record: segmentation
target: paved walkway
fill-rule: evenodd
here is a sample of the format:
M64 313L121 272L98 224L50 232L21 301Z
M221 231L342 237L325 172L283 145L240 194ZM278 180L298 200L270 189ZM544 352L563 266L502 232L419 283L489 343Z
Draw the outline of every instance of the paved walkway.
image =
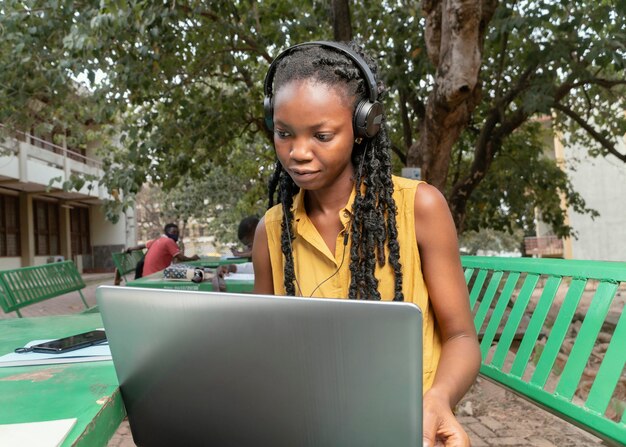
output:
M529 403L498 386L480 378L457 407L457 414L461 423L467 431L472 441L472 447L498 446L517 447L580 447L605 445L597 438ZM80 312L85 309L77 291L69 294L29 306L22 310L23 317L31 317L70 314ZM87 286L83 293L89 306L95 305L95 289L100 284L113 284L113 274L87 274L83 276ZM128 424L125 419L106 447L135 447ZM15 314L0 313L0 319L16 318Z

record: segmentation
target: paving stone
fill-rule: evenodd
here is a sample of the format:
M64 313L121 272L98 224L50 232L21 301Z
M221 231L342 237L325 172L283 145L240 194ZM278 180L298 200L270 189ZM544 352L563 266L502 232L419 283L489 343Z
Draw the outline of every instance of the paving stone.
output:
M486 426L490 429L494 431L502 430L505 426L497 420L490 416L483 416L478 418L482 424Z
M496 438L487 438L486 441L491 445L495 446L522 447L522 446L527 447L529 441L523 438L513 437L498 437Z
M480 421L474 417L466 416L458 416L457 419L462 425L468 425L474 423L479 423Z
M473 431L479 436L483 438L491 438L496 436L496 434L491 430L484 425L480 423L474 423L465 425L470 428Z
M559 447L557 446L551 442L543 438L535 436L532 436L528 437L529 446L530 445L534 447Z
M469 429L466 429L467 433L470 439L471 445L473 447L486 447L490 446L486 442L473 432Z

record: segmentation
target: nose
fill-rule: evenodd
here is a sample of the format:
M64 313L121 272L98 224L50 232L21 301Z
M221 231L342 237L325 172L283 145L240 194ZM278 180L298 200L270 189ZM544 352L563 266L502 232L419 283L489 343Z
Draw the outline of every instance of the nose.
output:
M290 158L296 161L301 162L309 161L312 157L312 153L309 144L308 140L305 138L295 138L292 145L290 152Z

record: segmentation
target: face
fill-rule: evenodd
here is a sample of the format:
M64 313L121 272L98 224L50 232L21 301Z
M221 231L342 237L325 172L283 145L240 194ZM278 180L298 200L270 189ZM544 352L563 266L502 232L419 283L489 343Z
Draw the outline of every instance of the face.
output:
M247 248L252 248L253 243L254 239L254 234L252 233L253 234L248 234L243 236L240 240L241 243Z
M166 234L169 237L175 241L177 241L179 236L179 229L176 227L172 227L170 228L169 228Z
M274 99L274 142L277 155L283 167L297 185L306 190L318 190L331 187L342 181L352 181L353 169L351 158L354 139L352 124L352 108L349 101L341 91L323 84L307 81L293 81L281 87L276 93Z

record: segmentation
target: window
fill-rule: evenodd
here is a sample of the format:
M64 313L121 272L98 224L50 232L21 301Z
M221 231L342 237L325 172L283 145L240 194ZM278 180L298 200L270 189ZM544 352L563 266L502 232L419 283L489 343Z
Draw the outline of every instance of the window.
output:
M35 249L35 255L60 255L60 235L59 212L59 206L55 203L40 201L33 201L34 215Z
M89 212L88 208L83 208L77 207L70 210L71 236L71 246L72 254L90 254L90 240L89 235L90 231L89 224Z
M21 255L20 244L20 228L19 197L0 195L0 257L15 257Z

